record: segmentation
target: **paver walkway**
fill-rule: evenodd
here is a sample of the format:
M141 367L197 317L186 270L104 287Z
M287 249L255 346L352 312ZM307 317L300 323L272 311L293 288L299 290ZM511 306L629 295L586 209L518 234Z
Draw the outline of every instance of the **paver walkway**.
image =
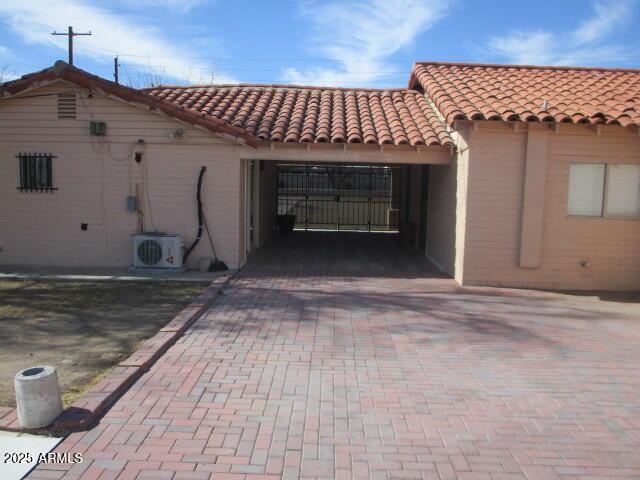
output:
M90 431L70 435L56 451L84 452L83 464L40 465L30 479L150 479L303 478L550 479L640 478L640 323L637 303L605 302L591 298L526 291L457 288L452 281L436 276L423 258L395 249L392 236L295 235L265 249L244 269L224 296Z

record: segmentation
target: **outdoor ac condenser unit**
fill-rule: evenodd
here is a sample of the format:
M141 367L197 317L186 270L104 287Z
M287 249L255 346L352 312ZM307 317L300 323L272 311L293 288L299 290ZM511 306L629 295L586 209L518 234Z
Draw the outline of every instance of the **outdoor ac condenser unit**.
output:
M134 269L152 269L170 271L182 271L182 251L183 243L182 239L179 235L175 235L160 233L149 233L151 234L134 235L133 239L134 243Z

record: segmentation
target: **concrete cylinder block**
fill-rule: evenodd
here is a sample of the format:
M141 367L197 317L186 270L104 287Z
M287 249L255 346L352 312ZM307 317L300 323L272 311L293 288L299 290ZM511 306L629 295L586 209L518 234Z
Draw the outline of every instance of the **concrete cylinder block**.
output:
M62 413L63 407L56 369L52 366L38 366L19 371L14 378L18 418L20 425L24 428L41 428L49 425Z

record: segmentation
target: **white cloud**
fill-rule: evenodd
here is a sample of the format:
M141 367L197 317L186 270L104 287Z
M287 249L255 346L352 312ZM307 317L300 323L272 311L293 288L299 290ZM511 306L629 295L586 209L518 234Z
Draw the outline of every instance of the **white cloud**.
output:
M555 38L552 33L543 31L531 31L529 32L514 32L510 36L502 37L497 37L491 40L491 50L507 56L516 63L542 63L549 62L551 58L550 53L554 47Z
M575 45L579 45L597 41L611 33L617 27L625 24L632 17L632 5L634 2L630 0L618 0L610 1L598 1L593 4L595 12L595 16L582 24L572 33L572 40Z
M287 68L284 72L285 79L297 83L309 83L319 85L348 85L354 83L364 85L385 79L394 68L385 60L401 49L411 44L414 39L451 11L451 0L360 0L342 1L338 0L331 3L306 2L302 8L302 14L311 24L310 43L307 47L314 54L321 56L338 64L339 68L313 68L302 71L296 68Z
M630 47L607 43L607 39L618 27L622 27L632 16L632 7L636 0L602 0L591 3L595 14L573 30L562 32L554 32L542 30L513 31L509 35L490 38L483 53L506 63L560 65L581 64L585 65L605 63L612 60L621 59L634 53Z
M75 31L82 32L90 31L94 34L90 37L76 37L73 48L80 56L85 55L98 62L107 63L117 54L127 54L126 63L156 70L156 74L161 73L174 79L185 81L202 81L203 73L211 70L211 66L194 58L198 54L185 47L180 47L170 35L149 26L149 21L144 18L115 13L106 7L88 5L80 0L57 0L54 7L48 0L33 0L18 2L14 0L0 0L0 14L7 25L26 42L59 49L61 53L60 57L66 60L67 38L52 36L53 30L66 31L66 25L73 25ZM214 80L222 82L234 82L234 79L218 74ZM163 4L174 3L169 0L164 0ZM160 62L162 69L154 67ZM160 55L164 58L154 58Z
M0 83L6 82L18 78L23 74L13 59L13 55L11 51L6 47L0 45Z
M168 10L172 13L185 14L197 7L211 3L209 0L114 0L123 5L125 5L129 8L143 10L147 13L149 12L148 8L151 7L155 9L164 9Z

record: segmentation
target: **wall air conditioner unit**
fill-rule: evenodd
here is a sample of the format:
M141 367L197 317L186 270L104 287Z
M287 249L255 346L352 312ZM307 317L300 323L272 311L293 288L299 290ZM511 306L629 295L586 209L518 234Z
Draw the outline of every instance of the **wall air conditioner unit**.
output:
M133 235L134 249L134 258L133 269L139 269L156 270L160 272L180 272L184 271L182 263L182 254L183 243L182 239L179 235L175 235L160 233L147 233L149 234Z

